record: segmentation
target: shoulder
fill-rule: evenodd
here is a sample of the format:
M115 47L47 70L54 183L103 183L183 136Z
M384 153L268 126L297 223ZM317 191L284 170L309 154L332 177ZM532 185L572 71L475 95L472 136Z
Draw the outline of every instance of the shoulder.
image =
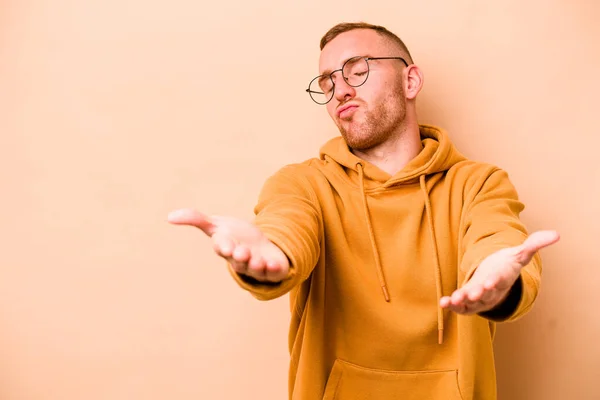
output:
M480 192L489 190L493 188L503 187L509 190L513 191L514 187L506 170L499 166L491 163L465 159L452 166L447 172L446 178L459 187L461 187L467 197L475 196Z
M474 180L485 178L495 173L503 170L498 166L490 163L472 160L470 159L465 159L458 162L448 169L447 173L455 179Z
M321 170L323 161L316 158L312 158L300 162L287 164L278 168L266 178L263 188L263 193L292 193L301 194L315 199L320 186L327 183Z
M324 161L318 158L311 158L300 162L287 164L277 169L268 179L289 179L297 181L310 181L322 178L323 176L322 169L325 165Z

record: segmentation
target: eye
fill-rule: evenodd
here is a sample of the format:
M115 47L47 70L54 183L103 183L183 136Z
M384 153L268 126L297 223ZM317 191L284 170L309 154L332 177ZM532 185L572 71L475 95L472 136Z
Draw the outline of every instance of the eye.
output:
M344 68L344 76L346 77L346 81L352 85L354 84L361 83L366 77L369 71L369 68L366 60L362 57L358 57L347 62Z
M327 94L331 93L332 89L333 89L333 85L330 79L327 79L322 82L321 81L319 86L323 92L323 93Z

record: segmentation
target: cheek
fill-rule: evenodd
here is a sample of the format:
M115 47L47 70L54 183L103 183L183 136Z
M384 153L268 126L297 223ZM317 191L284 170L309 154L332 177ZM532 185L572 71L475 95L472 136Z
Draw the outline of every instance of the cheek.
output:
M356 88L356 97L361 101L372 107L381 102L386 98L388 93L389 89L386 85L386 82L382 82L375 80L371 81L367 81L363 86Z
M375 101L382 101L389 98L394 92L398 90L398 84L397 80L386 76L380 76L378 75L373 77L373 79L367 81L364 89L365 95Z
M336 111L337 103L333 105L334 101L333 99L326 105L327 111L331 118L336 119Z

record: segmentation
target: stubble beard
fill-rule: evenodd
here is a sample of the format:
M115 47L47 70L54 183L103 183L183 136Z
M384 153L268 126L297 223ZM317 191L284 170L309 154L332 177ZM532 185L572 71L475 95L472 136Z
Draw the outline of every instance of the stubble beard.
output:
M365 118L361 121L356 121L353 116L349 121L338 121L338 127L341 134L349 147L356 150L363 151L368 150L380 145L394 136L395 132L402 131L401 126L405 118L406 112L406 108L401 90L395 91L385 99L378 104L373 110L362 110Z

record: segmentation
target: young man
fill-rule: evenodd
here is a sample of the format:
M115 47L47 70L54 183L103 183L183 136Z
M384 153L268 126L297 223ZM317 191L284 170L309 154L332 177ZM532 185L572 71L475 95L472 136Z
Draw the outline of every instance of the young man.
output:
M345 23L335 26L322 38L318 77L312 80L307 91L316 103L323 104L342 134L323 145L319 157L282 168L265 183L256 207L254 224L228 217L209 217L193 210L177 210L169 216L170 223L195 226L212 238L216 252L226 260L234 280L260 300L270 300L289 293L291 303L289 397L295 400L339 399L466 400L496 400L496 385L492 342L497 322L515 320L531 309L539 289L541 266L538 250L559 240L555 231L541 231L528 236L518 214L524 209L506 173L498 167L465 159L454 147L443 129L417 123L416 99L423 83L423 75L400 39L382 27L359 23Z

